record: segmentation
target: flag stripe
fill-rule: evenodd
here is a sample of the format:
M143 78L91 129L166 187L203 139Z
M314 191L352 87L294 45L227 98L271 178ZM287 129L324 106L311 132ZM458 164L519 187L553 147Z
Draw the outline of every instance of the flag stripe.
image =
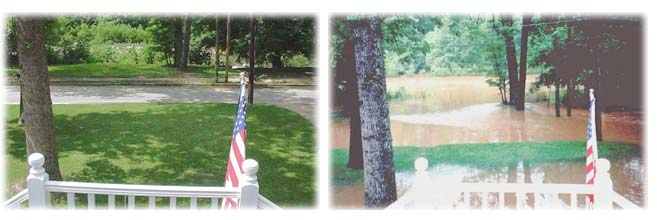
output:
M245 143L246 135L246 84L243 80L240 84L240 91L234 124L233 133L230 146L225 178L224 186L229 187L239 187L239 175L243 174L242 164L245 159L246 153L246 141ZM222 202L222 209L232 209L238 207L237 199L225 198Z

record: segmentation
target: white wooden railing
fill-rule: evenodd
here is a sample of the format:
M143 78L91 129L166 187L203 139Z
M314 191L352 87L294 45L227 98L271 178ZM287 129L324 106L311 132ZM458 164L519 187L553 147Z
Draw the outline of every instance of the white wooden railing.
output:
M593 184L529 184L507 183L462 183L457 179L442 178L438 183L427 173L428 161L424 158L418 158L415 162L416 173L412 184L405 194L386 209L443 209L464 208L499 209L556 208L576 209L585 207L578 207L578 201L582 201L586 195L594 195L594 209L613 209L615 203L617 207L625 209L638 209L639 207L619 194L613 191L613 184L609 174L610 162L605 159L599 159L596 165L598 172ZM527 201L533 196L533 204L529 205ZM507 201L515 195L515 200Z
M198 199L211 199L210 209L220 209L220 199L231 198L238 202L239 209L280 209L277 205L259 194L259 187L256 174L258 170L258 163L254 160L248 159L244 161L242 165L245 173L240 176L240 188L220 187L180 186L146 185L75 182L49 181L43 165L45 161L42 154L36 153L28 156L28 163L31 167L27 180L27 188L4 203L4 208L18 208L22 203L27 202L30 209L41 209L50 207L50 193L57 193L66 194L67 209L76 209L75 194L86 194L87 200L87 209L96 209L96 196L107 196L107 209L116 209L116 196L121 196L127 199L127 209L135 209L135 201L137 197L148 197L148 209L156 209L156 198L169 198L169 209L177 209L177 198L189 198L190 204L188 209L197 209Z

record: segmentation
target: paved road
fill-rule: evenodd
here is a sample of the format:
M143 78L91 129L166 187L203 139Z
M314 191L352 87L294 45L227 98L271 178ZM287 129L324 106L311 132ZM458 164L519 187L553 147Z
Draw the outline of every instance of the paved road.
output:
M238 88L222 88L206 87L184 86L51 86L51 95L54 104L73 104L96 103L135 103L158 102L183 103L236 103L237 99ZM254 98L254 103L263 103L270 104L289 109L298 113L316 124L314 114L318 96L318 91L311 87L296 88L256 88ZM7 95L6 100L6 104L19 104L19 86L1 86Z

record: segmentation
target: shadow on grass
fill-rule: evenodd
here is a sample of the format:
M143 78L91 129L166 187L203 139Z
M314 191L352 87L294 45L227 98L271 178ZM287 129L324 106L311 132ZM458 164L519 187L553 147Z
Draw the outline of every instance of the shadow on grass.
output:
M57 143L60 154L60 166L66 180L115 183L211 186L222 186L226 167L236 104L108 104L104 105L54 105ZM278 204L290 206L308 206L314 204L315 187L314 182L315 159L314 128L306 119L291 111L272 106L250 105L248 109L247 157L257 160L260 165L258 176L262 194ZM22 127L8 125L9 145L6 152L15 158L25 158L24 131ZM17 109L12 105L9 112Z

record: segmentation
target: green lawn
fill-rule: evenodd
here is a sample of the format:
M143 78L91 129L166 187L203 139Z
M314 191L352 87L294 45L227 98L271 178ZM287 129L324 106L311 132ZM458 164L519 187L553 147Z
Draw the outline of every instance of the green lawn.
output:
M414 160L418 157L423 156L427 158L430 163L442 163L469 166L482 169L498 167L502 165L517 164L520 160L534 163L564 161L584 160L586 143L582 141L562 141L558 142L532 142L498 143L458 144L441 145L432 147L397 147L393 148L395 171L410 171L414 169ZM334 185L350 184L363 178L363 170L352 170L345 167L348 160L348 149L332 149L332 177ZM598 147L599 156L610 159L621 158L631 155L641 154L639 145L614 142L599 142Z
M54 105L57 144L61 171L66 180L115 183L216 186L222 186L223 182L236 107L234 104L87 104L83 105ZM260 193L281 206L312 206L315 201L315 160L314 127L309 121L294 112L273 106L256 104L248 106L248 141L246 157L257 160L261 166L258 174ZM7 111L7 185L9 190L23 186L26 173L24 128L15 123L18 113L18 105L9 105Z

